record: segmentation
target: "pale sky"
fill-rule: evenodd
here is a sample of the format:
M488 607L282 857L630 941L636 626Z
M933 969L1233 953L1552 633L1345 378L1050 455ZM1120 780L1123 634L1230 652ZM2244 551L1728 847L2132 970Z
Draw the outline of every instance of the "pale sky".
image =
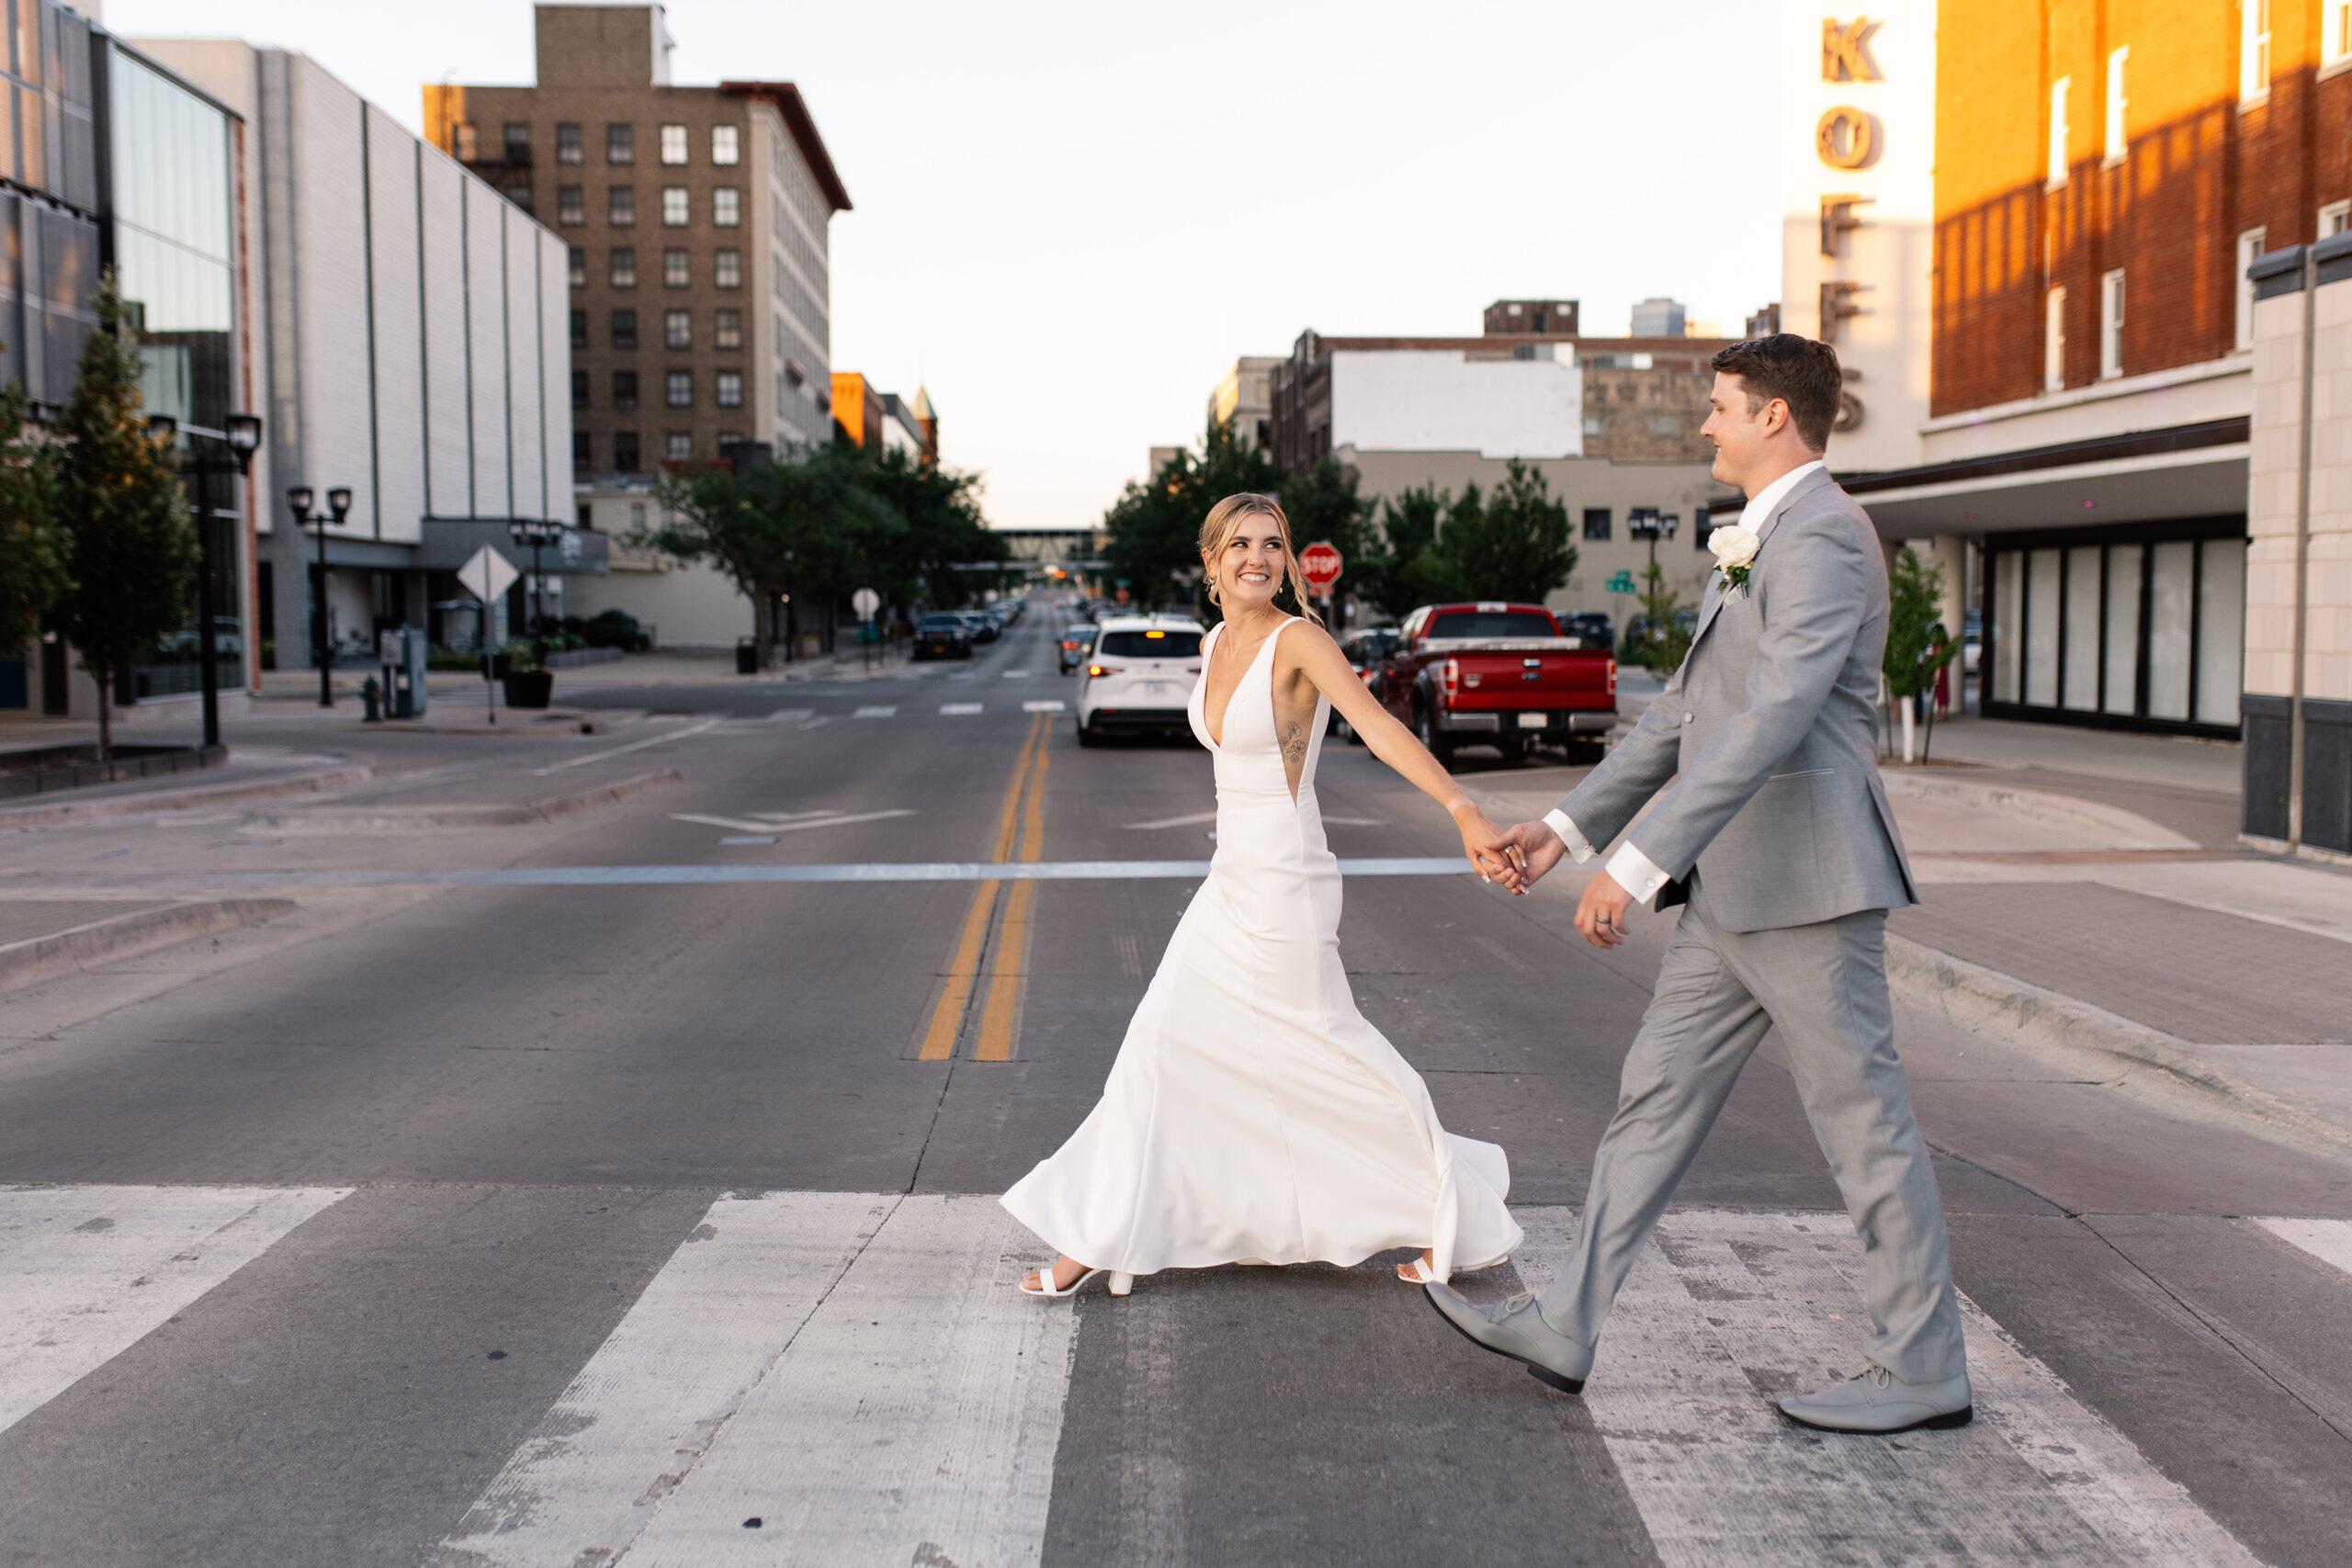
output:
M1148 447L1198 440L1209 390L1238 355L1284 355L1299 333L1475 335L1494 298L1580 299L1586 333L1623 333L1633 301L1668 294L1729 331L1778 293L1778 6L1749 0L1308 4L1299 0L1005 4L780 5L774 0L680 0L667 7L678 84L747 77L797 81L855 205L832 222L832 364L909 397L926 383L940 413L945 460L986 476L985 509L1000 527L1089 525L1145 467ZM120 36L232 36L303 51L414 130L424 81L514 85L533 80L531 6L524 0L104 0L104 21Z

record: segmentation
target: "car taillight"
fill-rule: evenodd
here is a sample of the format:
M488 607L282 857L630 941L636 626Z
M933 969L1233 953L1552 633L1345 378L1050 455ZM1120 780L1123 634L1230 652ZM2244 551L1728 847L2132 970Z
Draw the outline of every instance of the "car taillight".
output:
M1607 665L1608 693L1613 700L1617 694L1617 664L1612 655L1609 660Z
M1442 668L1442 694L1449 706L1459 692L1461 673L1458 660L1448 658Z
M1118 672L1118 667L1097 663L1089 665L1088 673L1090 677L1098 677Z

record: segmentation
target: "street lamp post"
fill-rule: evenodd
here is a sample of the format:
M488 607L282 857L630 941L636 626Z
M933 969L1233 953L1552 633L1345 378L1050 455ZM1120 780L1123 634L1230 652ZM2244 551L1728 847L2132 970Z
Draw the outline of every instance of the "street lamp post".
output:
M349 487L337 487L328 491L329 513L314 513L315 491L309 485L289 486L287 495L297 528L315 528L318 546L318 579L313 603L312 637L320 671L320 706L333 707L331 678L332 659L327 606L327 528L342 525L351 508L353 493Z
M1649 566L1655 570L1657 563L1657 542L1661 536L1671 540L1679 526L1679 513L1661 513L1659 509L1648 507L1637 507L1630 510L1628 516L1628 532L1633 538L1647 540L1649 547Z
M532 625L529 629L535 646L542 644L544 637L543 578L540 568L540 553L543 548L557 542L561 537L562 525L548 521L518 518L509 523L510 536L518 547L526 547L532 551Z
M214 440L227 448L239 479L249 479L250 460L261 439L262 421L249 412L228 415L223 432L214 433L191 425L185 432L190 439L189 451L177 461L182 476L193 474L197 479L196 521L198 548L198 638L203 745L208 748L220 746L217 625L219 614L210 479L233 471L218 458L198 456L193 446L198 436ZM148 420L149 433L165 444L175 444L181 433L176 419L158 413ZM250 619L241 615L241 626Z

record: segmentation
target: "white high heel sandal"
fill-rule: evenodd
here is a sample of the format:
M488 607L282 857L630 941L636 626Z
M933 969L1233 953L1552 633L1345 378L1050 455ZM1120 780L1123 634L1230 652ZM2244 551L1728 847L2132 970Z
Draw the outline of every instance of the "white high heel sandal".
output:
M1408 1265L1398 1266L1406 1270L1399 1277L1408 1282L1421 1285L1438 1284L1442 1282L1431 1269L1426 1257L1417 1255Z
M1101 1269L1088 1269L1066 1289L1054 1289L1054 1268L1049 1266L1035 1271L1039 1288L1033 1290L1025 1277L1018 1286L1023 1294L1046 1299L1060 1299L1076 1296L1095 1276L1109 1273L1109 1294L1119 1297L1125 1297L1132 1292L1133 1274Z

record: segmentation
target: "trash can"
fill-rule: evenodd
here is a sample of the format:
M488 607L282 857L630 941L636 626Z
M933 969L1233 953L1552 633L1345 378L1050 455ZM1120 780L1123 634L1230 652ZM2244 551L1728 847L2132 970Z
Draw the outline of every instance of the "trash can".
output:
M749 675L757 674L759 666L759 653L756 639L749 637L741 637L736 647L736 671L738 674Z

